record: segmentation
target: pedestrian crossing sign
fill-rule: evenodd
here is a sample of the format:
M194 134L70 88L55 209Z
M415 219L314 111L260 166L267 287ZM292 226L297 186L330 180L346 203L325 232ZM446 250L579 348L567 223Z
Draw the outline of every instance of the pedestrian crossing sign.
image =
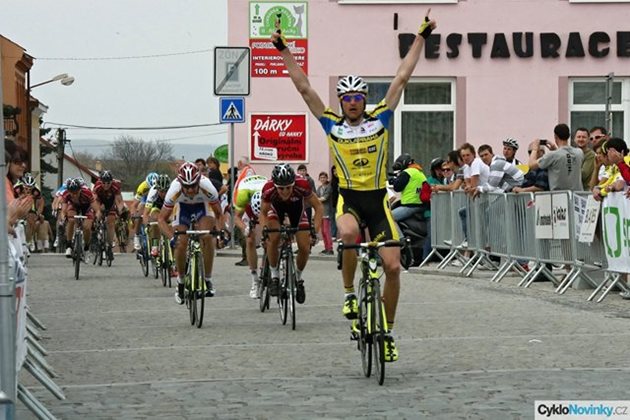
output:
M245 123L245 115L244 97L220 97L220 123Z

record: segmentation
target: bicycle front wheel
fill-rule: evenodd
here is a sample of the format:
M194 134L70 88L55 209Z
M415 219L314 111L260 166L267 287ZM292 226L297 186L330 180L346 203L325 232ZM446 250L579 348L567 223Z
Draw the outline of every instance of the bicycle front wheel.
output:
M296 289L296 278L294 262L291 254L288 259L288 266L286 272L286 280L288 296L287 299L287 303L289 307L289 312L291 319L292 330L296 330L296 307L295 303Z
M361 354L362 368L365 376L370 377L372 369L372 348L371 343L369 340L370 336L368 332L368 322L373 320L373 317L368 318L368 313L370 305L368 305L368 299L364 282L364 280L361 280L358 297L358 317L354 324L357 330L353 332L357 334L358 348Z
M75 279L79 281L80 265L81 261L83 252L83 246L82 242L81 237L77 235L75 239L74 250L75 275Z
M281 276L277 298L279 311L282 324L286 325L288 313L288 286L287 282L288 278L286 272L286 261L283 261L284 269L282 270L283 274Z
M374 367L377 381L381 386L384 382L385 374L384 343L384 339L386 328L386 319L384 311L384 306L382 302L380 291L380 286L378 282L374 280L372 287L372 306L371 304L373 318L372 343L374 359Z
M260 311L263 312L269 308L269 303L270 299L269 290L268 286L269 286L270 273L268 260L265 255L263 258L263 266L260 273L259 282L258 294L260 299L259 304Z
M196 255L194 263L195 271L193 277L195 280L194 290L196 291L193 297L193 303L195 307L196 319L196 324L197 328L201 328L203 322L205 301L206 286L203 265L203 260L200 255Z

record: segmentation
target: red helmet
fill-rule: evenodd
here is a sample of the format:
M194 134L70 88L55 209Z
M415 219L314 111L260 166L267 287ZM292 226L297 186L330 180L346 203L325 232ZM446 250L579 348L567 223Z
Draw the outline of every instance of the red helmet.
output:
M178 170L178 179L182 185L194 185L198 183L200 179L201 175L197 167L194 163L190 162L186 162L182 164Z

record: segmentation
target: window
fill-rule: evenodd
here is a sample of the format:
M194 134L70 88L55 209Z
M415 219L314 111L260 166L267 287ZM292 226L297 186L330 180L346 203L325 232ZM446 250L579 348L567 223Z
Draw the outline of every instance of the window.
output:
M453 150L455 138L455 81L451 79L412 79L407 86L390 122L389 163L390 167L396 157L405 152L410 154L423 168L426 175L430 174L429 167L432 159L438 157L444 158L449 151ZM369 93L367 100L368 108L372 107L385 97L390 81L380 81L368 79Z
M606 78L578 78L570 80L569 93L570 126L573 132L579 127L590 129L595 126L602 126L607 127L606 116ZM630 79L616 78L611 84L611 101L612 123L611 136L623 138L626 132L630 132L629 126L630 104Z

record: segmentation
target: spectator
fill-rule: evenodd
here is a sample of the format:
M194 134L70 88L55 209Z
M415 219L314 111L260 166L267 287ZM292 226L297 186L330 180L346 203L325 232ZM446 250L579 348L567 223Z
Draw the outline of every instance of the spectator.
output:
M591 127L589 139L591 144L590 145L594 150L598 144L599 145L608 140L609 138L606 128L600 126L596 126L592 128Z
M608 177L607 172L609 168L610 164L609 164L606 152L603 147L605 143L605 141L599 143L594 147L595 157L595 163L593 171L589 185L589 189L591 190L602 182Z
M537 159L536 157L541 146L541 139L536 139L533 144L532 153L529 158L529 165L530 169L542 168L548 170L550 191L561 190L582 191L581 173L581 169L583 158L583 152L578 148L574 148L569 144L570 136L570 132L569 127L565 124L558 124L554 129L554 142L545 141L544 144L552 151Z
M581 177L583 188L586 191L590 190L589 186L595 166L595 160L596 156L595 152L591 149L589 141L589 131L585 128L579 128L575 130L574 138L575 144L581 149L584 156L581 169Z
M546 169L536 168L534 169L530 169L524 176L524 181L522 185L513 188L512 192L516 193L525 192L549 191L549 183ZM540 148L537 152L536 159L540 159L545 153L544 149ZM528 155L532 155L534 142L531 142L528 147Z
M227 191L227 187L223 183L223 176L220 170L220 163L217 158L213 157L208 157L206 161L208 169L207 175L219 193L219 194L223 194Z
M459 189L463 185L464 181L464 175L461 158L460 154L458 150L454 150L448 153L446 163L446 167L451 171L450 180L445 177L445 185L436 185L432 186L433 192L442 191L453 191Z
M208 177L208 169L206 165L206 161L202 158L198 158L194 162L202 176Z
M298 174L299 174L307 180L310 186L312 191L316 191L315 183L308 173L307 168L305 164L300 164L297 169ZM307 217L309 221L309 224L312 228L312 207L306 199L304 202L305 206L305 210Z
M339 178L336 171L336 166L333 165L331 168L331 183L330 181L331 189L331 206L330 210L331 212L330 216L331 226L331 235L334 242L337 238L336 212L339 194Z
M610 183L605 187L607 192L623 191L625 187L626 183L630 182L630 168L628 164L630 161L630 157L628 157L628 148L624 140L617 138L610 138L605 144L608 161L617 168L618 175L614 182Z
M429 204L431 193L431 189L424 174L421 170L420 167L408 153L404 153L396 159L393 169L399 173L395 178L390 180L390 183L393 187L394 191L401 192L400 205L392 210L393 219L397 222L403 221L417 213L422 212L423 218L429 209Z
M33 199L30 195L25 197L17 198L13 187L24 174L28 157L27 153L20 147L10 140L5 140L5 163L7 167L7 171L5 179L5 194L7 205L7 225L9 232L13 232L13 225L20 219L25 218L33 204Z
M489 167L491 163L494 156L493 150L492 150L491 146L485 144L481 146L477 149L478 156L482 161L482 162Z
M333 255L334 253L332 244L331 227L330 223L332 210L331 209L331 186L328 179L328 174L325 172L320 172L319 177L320 185L316 191L318 197L324 208L321 231L324 244L324 249L321 253L325 255Z
M523 183L524 177L523 173L513 164L507 161L503 156L493 155L491 147L486 145L479 148L479 155L484 163L490 161L490 174L487 183L478 186L474 193L474 197L480 193L493 192L509 192L515 187L519 186Z
M503 141L503 155L506 161L514 165L518 165L523 163L516 159L515 155L519 147L518 141L513 138L508 138Z
M436 185L444 185L444 173L443 168L445 161L440 158L436 158L431 161L430 166L430 171L431 175L426 179L431 186Z
M464 188L467 194L473 194L478 186L486 184L488 180L490 171L488 166L478 157L476 157L474 146L468 143L466 143L460 147L460 155L464 165L464 180L465 186Z
M240 175L239 178L242 179L256 174L252 166L250 165L249 158L245 156L241 156L237 164L238 171Z

